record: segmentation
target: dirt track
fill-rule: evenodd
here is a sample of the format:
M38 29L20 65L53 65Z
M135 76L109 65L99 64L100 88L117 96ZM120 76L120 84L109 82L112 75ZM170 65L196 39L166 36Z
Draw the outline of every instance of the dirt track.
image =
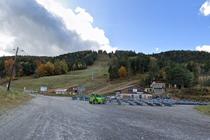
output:
M139 140L144 139L148 140L155 139L167 139L194 140L210 140L210 118L200 114L194 110L192 106L162 107L151 107L129 106L107 105L89 105L87 102L73 101L69 98L55 97L50 97L38 96L30 102L23 106L9 112L0 117L0 139L3 140L73 140L117 140Z

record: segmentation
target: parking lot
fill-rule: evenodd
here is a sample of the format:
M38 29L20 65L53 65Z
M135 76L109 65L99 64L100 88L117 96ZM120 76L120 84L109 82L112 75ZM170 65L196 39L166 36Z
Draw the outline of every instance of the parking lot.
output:
M162 107L153 107L148 105L138 106L137 105L133 106L128 103L123 101L121 106L114 100L106 105L96 105L90 104L86 101L80 101L78 100L74 101L70 98L66 97L51 97L38 95L31 101L25 105L17 108L0 116L0 139L5 140L119 140L149 140L153 139L158 140L210 140L210 118L197 112L192 106L175 105L171 107L164 106Z
M163 106L171 107L177 105L207 105L210 103L206 102L199 102L187 100L176 100L168 98L164 98L148 99L120 99L114 96L109 96L108 95L106 104L109 105L114 104L118 105L122 105L139 106L156 106L165 107ZM71 98L74 100L83 101L88 101L89 99L89 97L87 96L77 96L79 97L75 97Z

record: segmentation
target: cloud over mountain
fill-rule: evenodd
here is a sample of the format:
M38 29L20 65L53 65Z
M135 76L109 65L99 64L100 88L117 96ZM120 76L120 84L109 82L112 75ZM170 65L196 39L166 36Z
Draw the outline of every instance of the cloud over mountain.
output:
M0 5L0 55L6 55L10 54L12 49L16 46L20 44L27 54L34 55L46 55L50 56L62 54L63 53L77 51L90 49L93 50L104 49L102 50L112 51L116 48L112 48L109 40L106 36L104 30L93 26L93 17L84 9L78 7L74 10L69 8L65 8L62 4L57 1L53 0L1 0Z
M201 46L197 46L196 49L198 51L203 51L210 52L210 45L203 45Z

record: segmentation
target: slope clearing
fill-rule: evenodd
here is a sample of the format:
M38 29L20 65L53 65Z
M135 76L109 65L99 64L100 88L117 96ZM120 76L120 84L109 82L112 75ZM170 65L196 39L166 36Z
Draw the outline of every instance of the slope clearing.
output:
M67 88L75 86L82 86L86 88L86 92L88 93L97 92L102 94L111 93L116 90L120 88L125 87L138 82L138 76L131 78L132 79L118 80L110 82L108 76L108 67L109 59L108 55L99 55L97 60L94 64L93 66L88 67L88 69L76 71L72 71L65 75L50 76L46 77L36 78L27 77L21 78L18 80L12 82L12 87L16 89L21 90L25 87L28 89L35 90L39 90L40 85L46 85L50 88L54 89L55 88Z

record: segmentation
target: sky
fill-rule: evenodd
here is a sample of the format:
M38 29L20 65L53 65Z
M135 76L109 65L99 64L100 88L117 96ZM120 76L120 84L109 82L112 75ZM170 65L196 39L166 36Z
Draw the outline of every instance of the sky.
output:
M14 48L18 46L23 50L22 55L40 55L54 56L65 53L86 50L97 50L101 49L109 52L117 50L131 50L148 54L171 50L193 50L210 52L210 0L123 0L14 0L0 0L0 56L14 54Z

